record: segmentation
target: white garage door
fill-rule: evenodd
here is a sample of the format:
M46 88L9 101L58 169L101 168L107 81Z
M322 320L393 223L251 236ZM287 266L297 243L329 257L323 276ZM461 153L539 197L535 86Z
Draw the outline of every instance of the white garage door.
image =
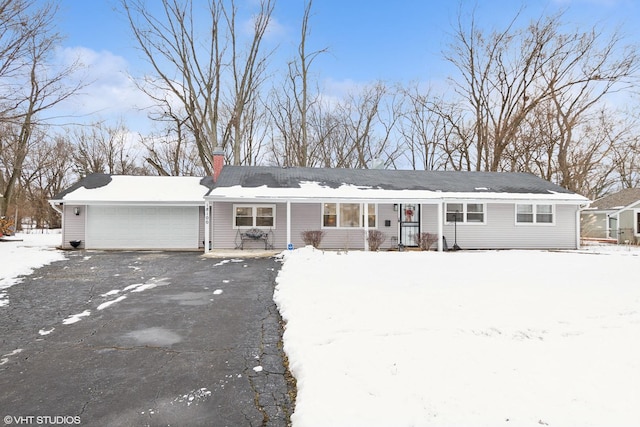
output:
M177 207L116 206L89 206L87 217L86 248L91 249L197 249L199 233L199 211L197 206Z

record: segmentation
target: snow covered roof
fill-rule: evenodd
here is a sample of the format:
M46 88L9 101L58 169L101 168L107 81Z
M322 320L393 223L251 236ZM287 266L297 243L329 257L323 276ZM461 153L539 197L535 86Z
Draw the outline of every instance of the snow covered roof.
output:
M392 170L362 169L290 168L250 166L225 166L213 188L205 198L212 200L232 200L255 199L289 200L342 199L381 201L405 200L480 199L485 200L549 200L573 203L586 203L588 199L559 186L527 173L478 172Z
M91 174L64 191L53 197L52 202L65 203L100 204L127 203L149 203L202 204L204 195L213 187L213 180L209 177L155 176L131 176L123 175Z

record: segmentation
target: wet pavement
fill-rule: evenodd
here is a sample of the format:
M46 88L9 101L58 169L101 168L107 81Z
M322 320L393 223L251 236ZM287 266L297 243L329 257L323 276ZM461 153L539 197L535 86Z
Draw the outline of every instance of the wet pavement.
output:
M214 259L187 252L127 252L69 251L67 260L45 266L7 290L9 304L0 308L0 415L5 425L164 426L286 426L293 408L295 389L286 370L281 345L282 328L280 316L272 299L274 283L280 264L272 258L242 259Z

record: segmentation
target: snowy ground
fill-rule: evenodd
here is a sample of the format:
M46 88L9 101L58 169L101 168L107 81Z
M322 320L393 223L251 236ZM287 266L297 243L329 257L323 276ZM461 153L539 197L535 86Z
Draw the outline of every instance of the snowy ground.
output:
M500 251L372 253L352 252L339 254L305 248L286 254L274 296L286 324L284 346L299 389L292 426L395 426L635 426L640 419L640 252L637 247L591 247L579 252Z
M287 254L274 297L287 324L284 341L292 372L298 381L297 407L292 419L294 427L321 426L564 426L635 426L640 418L640 289L640 249L632 247L591 246L576 252L512 251L474 251L451 253L401 253L325 252L304 248ZM60 234L18 234L23 241L0 242L0 308L10 303L3 290L20 282L19 276L31 274L35 268L64 258L64 252L54 249L60 242ZM115 303L127 293L144 289L140 287L111 291Z
M55 249L56 246L60 246L61 242L61 235L58 229L49 233L18 234L14 237L4 237L10 241L0 241L0 307L10 304L6 294L6 289L21 282L20 276L31 274L35 269L55 261L65 259L64 252Z

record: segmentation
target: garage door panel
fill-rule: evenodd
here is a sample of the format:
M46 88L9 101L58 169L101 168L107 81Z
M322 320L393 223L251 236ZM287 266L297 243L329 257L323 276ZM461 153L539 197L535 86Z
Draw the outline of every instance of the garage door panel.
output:
M198 249L199 214L197 206L179 207L109 206L90 206L88 210L87 222L86 247L98 249Z

